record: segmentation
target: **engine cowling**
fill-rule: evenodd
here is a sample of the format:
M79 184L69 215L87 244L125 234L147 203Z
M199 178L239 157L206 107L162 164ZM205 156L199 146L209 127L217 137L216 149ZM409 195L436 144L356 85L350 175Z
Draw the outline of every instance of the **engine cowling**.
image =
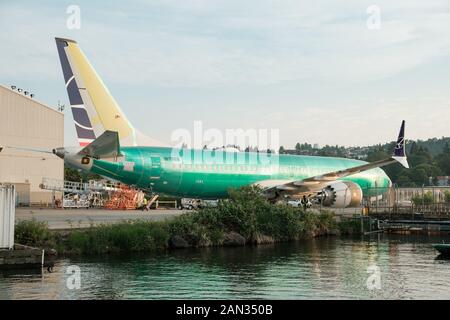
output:
M355 183L348 181L337 181L327 186L322 192L320 200L323 206L337 208L356 207L360 205L362 201L363 197L362 189Z

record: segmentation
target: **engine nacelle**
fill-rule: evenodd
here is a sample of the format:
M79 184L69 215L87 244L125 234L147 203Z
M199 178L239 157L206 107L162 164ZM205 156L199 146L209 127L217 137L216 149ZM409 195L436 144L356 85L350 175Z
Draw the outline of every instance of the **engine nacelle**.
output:
M348 181L337 181L327 186L322 192L320 200L323 206L337 208L356 207L360 205L362 201L363 197L362 189L355 183Z

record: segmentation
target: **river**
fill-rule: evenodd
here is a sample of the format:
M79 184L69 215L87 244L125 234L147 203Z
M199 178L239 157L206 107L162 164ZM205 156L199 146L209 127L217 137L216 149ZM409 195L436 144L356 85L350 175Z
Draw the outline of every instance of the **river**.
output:
M297 242L272 245L229 248L184 249L158 254L63 258L56 260L52 273L46 271L0 271L0 299L450 299L450 260L439 258L430 243L448 241L449 237L440 237L376 235L369 238L352 238L326 237ZM70 269L80 272L75 274L67 274Z

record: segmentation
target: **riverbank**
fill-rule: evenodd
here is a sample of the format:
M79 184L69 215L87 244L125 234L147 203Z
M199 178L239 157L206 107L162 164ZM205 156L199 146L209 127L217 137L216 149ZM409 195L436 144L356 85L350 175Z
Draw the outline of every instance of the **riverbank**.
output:
M351 228L338 223L333 212L311 212L285 205L268 203L260 194L260 190L254 187L248 187L240 190L230 191L230 200L220 202L218 207L210 207L191 212L162 221L147 221L137 220L111 224L94 225L84 230L68 230L61 231L49 230L45 222L32 220L20 221L16 227L16 241L22 244L55 249L61 254L65 255L80 254L97 254L127 252L144 252L193 247L230 246L256 245L279 242L292 241L326 235L335 235L341 232L348 233Z

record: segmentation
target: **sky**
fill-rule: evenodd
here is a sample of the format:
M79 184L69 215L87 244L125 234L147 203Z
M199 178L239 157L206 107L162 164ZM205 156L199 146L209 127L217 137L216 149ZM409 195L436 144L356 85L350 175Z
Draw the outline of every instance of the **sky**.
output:
M450 2L446 0L363 1L233 0L73 1L18 1L0 0L0 84L8 86L13 84L34 93L37 100L54 107L60 102L69 105L55 44L54 37L64 37L76 40L133 125L147 135L170 143L172 131L182 128L192 130L196 121L202 121L204 129L279 129L279 144L292 149L296 142L351 146L384 143L395 139L402 119L406 119L408 139L450 136ZM65 111L65 145L77 145L71 112L68 106ZM66 9L72 4L80 8L80 29L69 29L66 24L71 15ZM367 8L375 4L379 15Z

